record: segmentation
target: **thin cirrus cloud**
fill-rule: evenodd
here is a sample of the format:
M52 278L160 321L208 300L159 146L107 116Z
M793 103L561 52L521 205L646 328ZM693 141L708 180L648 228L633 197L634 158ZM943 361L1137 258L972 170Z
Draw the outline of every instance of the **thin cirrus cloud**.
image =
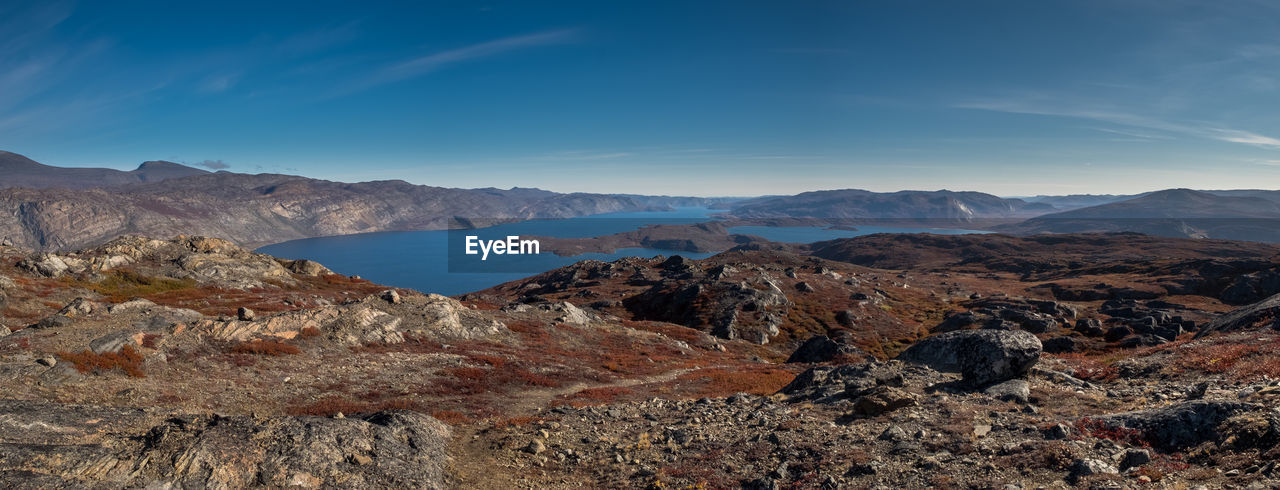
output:
M1188 122L1177 122L1134 114L1121 112L1087 109L1071 109L1046 105L1014 99L993 99L971 101L953 105L956 108L1008 113L1084 119L1131 127L1233 143L1242 144L1269 149L1280 150L1280 139L1267 136L1248 131L1222 127L1210 124L1200 124Z
M226 169L231 167L231 165L219 159L220 160L205 160L194 164L195 165L213 170L221 170Z
M563 29L516 36L506 37L458 48L425 55L402 61L379 69L367 77L340 91L337 95L344 95L418 77L457 63L494 56L508 52L535 47L570 43L578 37L578 29Z

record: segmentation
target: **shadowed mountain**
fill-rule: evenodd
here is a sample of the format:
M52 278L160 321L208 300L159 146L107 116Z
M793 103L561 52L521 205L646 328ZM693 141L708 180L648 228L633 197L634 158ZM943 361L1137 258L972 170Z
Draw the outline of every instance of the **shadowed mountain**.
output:
M853 189L808 192L790 196L767 197L747 200L734 204L726 214L743 219L794 218L813 218L837 221L878 220L935 221L940 225L968 223L978 219L999 219L1022 218L1048 213L1055 210L1051 205L1031 203L1018 199L1007 199L979 192L929 191L905 191L882 193Z
M209 172L175 163L163 161L153 161L145 162L133 171L123 171L105 168L78 168L58 167L41 164L21 155L0 150L0 188L22 187L35 189L50 188L83 189L135 183L156 182L168 179L208 174Z
M1023 234L1046 233L1117 232L1136 232L1159 236L1228 239L1273 242L1280 242L1280 201L1259 197L1275 195L1268 191L1221 191L1207 192L1184 189L1172 189L1152 193L1129 200L1036 217L1021 223L998 227L1000 231Z

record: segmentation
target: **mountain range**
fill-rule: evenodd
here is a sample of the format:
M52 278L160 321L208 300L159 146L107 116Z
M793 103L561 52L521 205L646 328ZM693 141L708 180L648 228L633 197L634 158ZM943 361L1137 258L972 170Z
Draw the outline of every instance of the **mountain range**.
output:
M1020 234L1097 232L1136 232L1158 236L1231 239L1268 242L1280 242L1280 200L1275 199L1280 192L1272 191L1217 191L1209 192L1186 189L1170 189L1146 194L1132 199L1035 217L1020 223L996 227L998 231Z
M29 188L52 188L83 189L136 183L157 182L169 179L209 174L210 172L167 161L150 161L142 163L136 170L124 171L106 168L73 168L49 166L34 161L22 155L0 150L0 188L22 187Z
M1058 209L1048 204L1026 202L1020 199L1009 199L979 192L931 191L905 191L881 193L855 189L806 192L791 196L774 196L745 200L734 204L726 214L738 218L750 219L769 218L815 218L835 220L880 219L967 221L984 218L1023 218L1052 212Z
M199 234L223 237L248 247L302 238L372 232L444 229L451 218L478 226L503 221L542 218L561 218L622 211L660 210L691 205L725 210L718 217L744 222L831 224L897 223L988 230L1018 235L1047 233L1136 232L1160 236L1280 242L1280 190L1209 190L1174 189L1133 195L1085 195L1008 198L977 192L941 191L904 191L884 193L855 189L819 191L743 199L577 193L564 194L535 188L461 189L416 185L399 180L347 183L276 174L213 173L171 162L150 161L129 172L103 168L67 168L44 165L12 152L0 152L0 237L32 249L65 250L96 244L126 233L165 236Z
M147 163L132 173L105 169L68 169L41 165L11 153L4 156L9 168L28 169L16 179L5 173L0 194L0 235L21 246L44 250L67 250L97 244L123 234L146 234L156 236L199 234L222 237L248 247L302 238L383 231L445 229L451 217L482 224L495 221L570 217L611 212L669 209L670 205L708 205L719 202L694 198L633 197L582 193L563 194L537 189L459 189L417 185L398 180L355 183L342 183L289 175L267 174L211 173L174 164ZM92 186L88 175L106 176L99 186ZM57 186L41 188L16 187L41 182ZM121 174L137 181L115 184Z

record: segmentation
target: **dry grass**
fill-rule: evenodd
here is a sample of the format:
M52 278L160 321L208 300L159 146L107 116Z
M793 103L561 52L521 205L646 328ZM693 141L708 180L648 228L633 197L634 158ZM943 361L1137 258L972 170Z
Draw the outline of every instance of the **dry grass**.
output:
M195 288L196 282L192 279L176 279L145 276L131 270L123 269L116 269L106 273L106 278L96 282L91 282L68 278L63 282L72 287L80 287L91 290L103 295L108 302L121 302L137 297L144 297L172 291L185 290Z

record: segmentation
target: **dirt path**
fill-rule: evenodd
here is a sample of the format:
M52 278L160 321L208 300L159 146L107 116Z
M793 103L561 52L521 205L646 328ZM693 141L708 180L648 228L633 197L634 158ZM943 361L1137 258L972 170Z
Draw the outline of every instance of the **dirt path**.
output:
M478 424L454 427L454 437L450 450L453 460L450 465L451 482L456 488L505 490L523 488L540 488L540 486L520 479L510 471L495 471L501 464L494 455L500 450L491 447L492 442L480 436L480 429L488 425L482 422ZM606 383L576 383L562 388L528 390L512 396L511 404L504 408L509 416L525 416L535 414L551 405L558 397L570 395L586 389L630 387L639 385L668 382L688 373L703 369L724 366L705 366L701 367L684 368L646 376L618 380Z

